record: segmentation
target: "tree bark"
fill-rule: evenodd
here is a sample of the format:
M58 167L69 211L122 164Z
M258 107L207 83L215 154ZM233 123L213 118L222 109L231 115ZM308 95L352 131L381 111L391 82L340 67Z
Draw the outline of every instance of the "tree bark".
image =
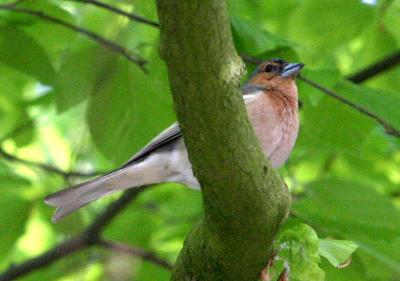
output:
M290 196L286 187L279 175L266 160L248 120L239 87L243 66L234 48L231 34L226 1L220 0L158 0L157 5L161 28L161 53L167 64L172 92L178 118L189 153L194 172L202 187L204 214L202 221L191 231L179 256L172 275L172 280L236 280L256 280L269 257L273 239L288 212L290 204Z

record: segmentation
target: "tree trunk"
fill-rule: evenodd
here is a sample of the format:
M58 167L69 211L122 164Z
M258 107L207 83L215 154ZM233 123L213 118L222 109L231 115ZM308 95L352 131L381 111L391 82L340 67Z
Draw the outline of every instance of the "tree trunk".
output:
M157 4L161 27L161 53L167 64L176 109L195 175L201 183L204 209L204 217L188 236L178 259L171 280L228 280L243 281L256 280L269 257L273 239L288 212L290 201L288 190L277 172L273 170L264 156L248 120L239 87L243 66L233 46L226 1L222 0L158 0Z

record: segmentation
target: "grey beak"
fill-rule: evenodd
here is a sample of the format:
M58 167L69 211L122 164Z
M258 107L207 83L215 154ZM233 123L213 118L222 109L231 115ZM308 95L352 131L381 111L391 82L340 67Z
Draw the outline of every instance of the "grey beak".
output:
M281 74L282 77L292 77L297 75L304 66L304 64L302 63L290 63L284 68Z

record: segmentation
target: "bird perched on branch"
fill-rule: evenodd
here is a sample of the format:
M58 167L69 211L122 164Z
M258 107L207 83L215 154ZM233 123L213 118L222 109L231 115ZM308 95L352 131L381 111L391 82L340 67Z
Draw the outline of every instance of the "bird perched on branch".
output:
M57 208L53 218L55 222L77 209L108 194L125 189L164 182L179 182L193 188L199 188L200 186L192 171L184 141L178 122L174 124L162 132L121 167L107 174L50 195L44 200L47 204ZM243 96L246 106L249 119L266 156L270 161L273 167L279 167L287 160L296 140L299 126L298 113L298 96L295 78L304 65L300 63L289 63L281 59L272 59L259 65L243 88Z

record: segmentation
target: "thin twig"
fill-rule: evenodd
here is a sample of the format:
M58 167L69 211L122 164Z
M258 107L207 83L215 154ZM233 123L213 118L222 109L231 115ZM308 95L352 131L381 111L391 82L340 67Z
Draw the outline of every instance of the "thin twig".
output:
M144 260L160 266L163 267L168 270L172 270L173 269L173 265L167 261L161 258L154 253L138 248L127 245L126 244L118 243L111 241L102 239L96 244L98 245L111 250L114 251L121 253L138 257Z
M80 27L74 25L60 19L44 13L40 11L31 10L31 9L15 7L15 4L4 4L0 6L0 10L5 10L12 11L18 13L34 16L53 23L59 25L83 35L92 40L109 49L110 50L123 56L130 61L134 63L140 67L143 71L147 73L145 66L147 61L133 54L129 51L117 43L104 38L97 34L93 32Z
M385 72L399 65L400 63L400 51L396 51L396 52L388 56L373 64L362 70L347 77L347 79L355 83L361 83L367 80Z
M387 134L389 134L396 137L400 137L400 131L395 128L388 122L376 114L355 103L354 103L339 95L330 89L326 88L311 80L303 76L299 76L299 80L300 79L311 86L334 98L347 105L355 109L361 113L373 119L382 125L385 129Z
M156 22L148 19L139 15L129 12L127 12L114 6L95 0L73 0L71 1L77 2L90 4L104 9L112 12L126 17L132 20L149 25L153 27L159 28L159 23Z
M37 162L32 161L20 158L5 151L1 148L0 149L0 156L2 156L6 159L12 162L20 163L29 166L39 168L45 171L59 175L66 178L75 177L93 177L100 174L103 174L103 172L90 172L86 173L77 171L65 171L58 168L54 166L48 164Z
M261 64L264 60L242 53L241 52L240 56L243 60L246 63L256 65Z
M11 265L7 270L0 274L0 281L8 281L15 280L20 277L28 274L34 271L47 266L77 251L97 245L104 246L99 242L102 241L101 234L104 229L119 212L123 209L142 192L151 186L144 186L125 191L119 199L110 204L84 232L59 244L48 251L38 256L16 265ZM160 259L155 264L160 265ZM147 259L150 263L155 260ZM164 268L168 262L164 261Z
M38 256L28 260L27 261L17 265L11 265L7 270L0 274L0 281L9 281L14 280L31 272L38 269L52 264L58 260L86 247L86 244L84 240L80 235L76 237L71 239L66 240L50 250Z
M26 0L16 0L13 2L2 4L5 6L11 6L9 7L19 5L21 3L25 1Z

